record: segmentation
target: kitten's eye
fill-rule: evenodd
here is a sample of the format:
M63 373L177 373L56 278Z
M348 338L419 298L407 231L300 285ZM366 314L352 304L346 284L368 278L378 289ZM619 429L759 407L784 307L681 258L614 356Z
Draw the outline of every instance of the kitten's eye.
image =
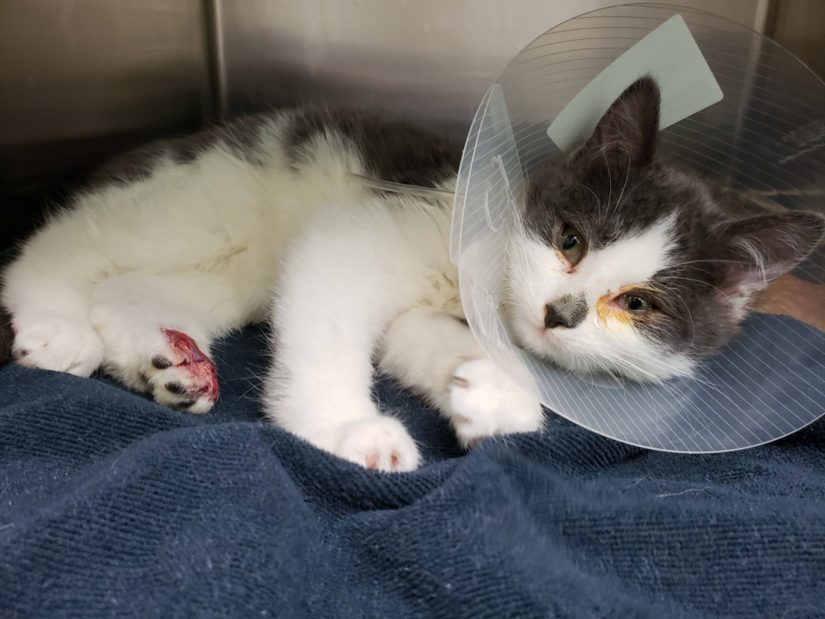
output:
M559 247L570 265L574 266L580 262L584 255L585 251L585 245L582 237L580 233L570 226L565 226L562 232Z
M645 298L636 294L630 293L621 295L615 299L618 306L627 311L634 313L643 313L653 309L652 304Z

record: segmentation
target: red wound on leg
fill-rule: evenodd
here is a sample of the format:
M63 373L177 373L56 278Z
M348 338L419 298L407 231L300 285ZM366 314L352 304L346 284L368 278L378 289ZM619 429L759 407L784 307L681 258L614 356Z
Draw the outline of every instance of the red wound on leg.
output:
M194 340L185 333L172 329L162 329L176 355L175 365L188 371L194 380L195 384L199 385L197 394L206 396L209 400L214 402L218 399L219 391L217 372L214 364L208 356L202 352Z

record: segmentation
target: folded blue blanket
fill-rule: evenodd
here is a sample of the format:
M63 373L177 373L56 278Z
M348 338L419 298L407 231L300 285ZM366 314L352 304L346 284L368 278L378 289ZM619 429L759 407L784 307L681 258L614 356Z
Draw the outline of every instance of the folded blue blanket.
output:
M825 613L825 425L821 422L777 444L727 455L685 456L647 452L608 440L554 417L543 434L488 441L464 456L438 414L390 383L380 382L376 393L383 406L404 419L423 448L427 464L414 474L390 475L363 470L317 450L259 419L255 376L263 372L262 330L252 329L219 343L218 354L223 397L213 414L194 416L172 412L103 379L89 380L13 366L0 367L0 617L108 616L161 617L182 616L385 617L438 616L679 617L683 616L810 617Z

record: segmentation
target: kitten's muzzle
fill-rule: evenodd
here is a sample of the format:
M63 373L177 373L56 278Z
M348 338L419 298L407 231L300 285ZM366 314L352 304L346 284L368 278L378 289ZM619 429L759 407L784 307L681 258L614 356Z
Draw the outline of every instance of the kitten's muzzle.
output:
M557 327L573 328L582 322L587 313L587 303L583 296L575 297L571 295L566 295L545 306L545 313L544 324L546 329L551 329Z

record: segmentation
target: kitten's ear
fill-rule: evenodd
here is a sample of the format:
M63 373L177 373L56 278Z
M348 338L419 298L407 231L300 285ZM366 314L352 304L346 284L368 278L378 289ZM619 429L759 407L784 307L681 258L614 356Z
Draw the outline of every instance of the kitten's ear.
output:
M628 160L632 166L641 167L650 162L654 155L656 138L659 124L660 92L655 80L648 76L639 79L629 86L611 105L600 120L592 134L574 155L574 164L582 165L586 168L596 165L612 165L617 162L626 167Z
M753 217L727 224L723 230L723 238L726 245L726 274L721 288L736 301L747 302L753 294L767 287L770 282L793 269L813 251L825 234L825 217L814 212L799 211Z

